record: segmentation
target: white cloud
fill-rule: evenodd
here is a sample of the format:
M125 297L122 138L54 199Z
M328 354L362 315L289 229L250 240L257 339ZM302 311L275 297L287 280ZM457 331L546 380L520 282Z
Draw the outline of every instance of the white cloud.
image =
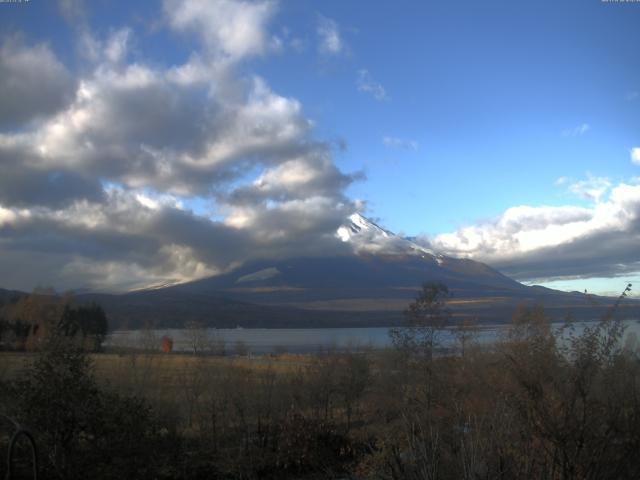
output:
M321 53L325 54L336 55L342 53L345 48L339 29L338 24L332 19L319 15L318 18L316 31L319 38L319 44L318 48Z
M388 147L393 148L398 148L400 149L417 151L419 147L418 141L389 136L384 136L382 140L383 144Z
M113 63L118 63L125 60L131 35L131 31L125 28L114 33L109 39L105 48L105 55L108 60Z
M597 177L588 172L587 173L587 178L582 180L576 180L570 177L564 176L559 177L555 182L555 185L564 187L571 193L583 199L598 203L610 190L612 185L612 184L609 178L605 177ZM628 179L629 183L633 183L633 179Z
M209 53L219 58L236 61L248 56L259 55L266 52L270 43L270 38L266 32L266 25L275 13L276 4L271 1L214 0L205 2L197 0L165 0L164 8L171 26L177 30L193 32L200 36L207 48Z
M57 5L60 12L67 22L73 23L84 20L86 13L85 5L83 0L57 0Z
M566 137L570 137L581 136L587 133L591 128L589 124L585 123L582 124L577 126L573 128L563 130L562 135Z
M632 163L637 164L635 165L640 165L640 147L635 147L630 150L630 156Z
M389 98L385 89L381 84L374 80L369 71L365 69L360 69L358 73L356 84L358 91L370 94L377 100L381 101L388 100Z
M640 259L637 246L640 239L640 186L621 183L614 187L590 208L570 206L522 206L510 208L494 220L462 228L453 233L441 234L430 240L424 238L420 241L447 255L467 257L487 262L520 280L543 280L553 278L587 278L591 276L617 276L640 270Z
M206 193L217 180L226 181L241 174L243 170L236 167L237 162L262 165L286 161L287 156L298 152L311 128L311 123L302 115L301 106L297 100L276 95L259 77L244 82L245 91L238 95L210 95L210 88L219 91L238 87L242 83L229 79L202 85L195 82L197 75L190 75L189 67L165 70L154 69L139 63L115 67L105 63L99 65L93 73L80 81L75 100L68 108L28 133L4 136L5 144L19 145L31 159L42 167L71 169L81 175L106 177L132 188L149 187L172 194L189 195ZM234 82L230 88L225 82ZM24 166L16 165L23 172Z
M176 197L171 195L161 194L157 194L150 192L141 192L139 193L134 193L135 198L139 203L145 207L155 210L165 207L180 209L184 209L183 202Z
M609 179L605 177L596 177L590 174L587 174L587 179L568 183L568 188L570 192L584 199L596 202L600 202L604 195L608 192L611 187L611 183Z

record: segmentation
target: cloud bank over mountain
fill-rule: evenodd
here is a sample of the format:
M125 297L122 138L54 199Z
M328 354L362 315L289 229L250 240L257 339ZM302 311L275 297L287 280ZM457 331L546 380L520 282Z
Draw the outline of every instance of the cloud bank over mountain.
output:
M467 257L486 262L515 278L527 281L546 281L565 278L613 277L633 275L640 271L639 245L640 241L640 185L636 183L620 183L612 187L607 179L592 179L568 184L569 191L592 200L591 204L585 207L567 206L521 206L509 208L501 215L493 220L462 228L452 233L441 234L432 238L420 237L419 242L447 255Z
M268 29L278 4L268 1L167 2L164 6L165 24L177 37L184 37L198 45L182 63L161 65L130 54L137 33L126 26L103 38L84 28L75 40L94 47L77 73L70 72L47 44L34 44L23 38L6 38L0 53L0 86L3 92L0 108L0 161L0 268L7 287L30 288L37 282L62 288L79 287L126 289L165 281L183 281L222 271L249 258L334 252L344 248L334 236L335 230L356 207L343 191L360 174L345 174L333 163L331 145L313 139L313 122L306 117L298 100L275 93L263 78L246 71L245 61L277 50L279 41ZM77 2L62 4L64 14L84 11Z

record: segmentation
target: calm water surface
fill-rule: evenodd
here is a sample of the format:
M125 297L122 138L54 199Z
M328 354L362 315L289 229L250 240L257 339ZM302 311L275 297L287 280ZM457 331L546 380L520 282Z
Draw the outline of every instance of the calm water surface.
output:
M266 354L276 352L303 353L311 353L334 348L339 350L368 348L383 348L391 345L388 328L332 328L310 329L239 329L208 329L202 335L210 344L223 343L227 352L232 354L238 343L244 344L252 354ZM114 331L106 339L105 345L113 347L160 348L161 337L170 336L174 342L174 351L191 351L190 333L183 329ZM477 341L483 344L489 344L496 341L506 326L502 325L480 326L477 333ZM624 320L626 328L625 335L635 335L640 339L640 320ZM441 331L443 347L453 347L455 343L454 333L450 330ZM575 324L575 330L578 334L585 326L598 323L594 322L580 322ZM564 324L554 322L553 328L558 329Z

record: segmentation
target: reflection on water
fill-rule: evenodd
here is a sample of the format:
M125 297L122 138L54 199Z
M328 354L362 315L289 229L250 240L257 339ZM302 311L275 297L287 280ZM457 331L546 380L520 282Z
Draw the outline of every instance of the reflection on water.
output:
M389 328L333 328L311 329L207 329L197 333L200 345L206 344L212 348L224 344L227 352L233 354L236 349L247 348L252 354L266 354L276 352L303 353L312 353L325 349L341 349L381 348L390 346ZM137 348L160 349L162 336L171 337L174 342L173 351L192 351L193 333L183 329L116 331L108 335L105 345L113 347L120 346ZM480 344L489 344L497 340L506 327L505 325L490 325L478 327L476 339ZM440 336L444 348L455 346L455 337L452 330L444 330ZM640 337L640 323L635 320L625 320L626 335L632 333ZM579 334L585 326L595 326L595 322L580 322L575 324L575 333ZM551 326L558 332L563 323L555 323Z

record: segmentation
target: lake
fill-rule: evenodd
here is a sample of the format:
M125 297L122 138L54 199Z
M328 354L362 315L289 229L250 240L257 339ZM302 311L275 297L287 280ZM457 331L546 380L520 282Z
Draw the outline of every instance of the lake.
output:
M198 334L210 344L224 344L227 354L233 354L239 344L253 354L262 355L276 352L301 353L314 353L322 350L333 349L337 350L371 348L382 348L390 346L389 328L332 328L310 329L264 329L238 328L236 329L207 329ZM157 330L139 330L115 331L108 335L104 345L108 347L147 348L160 349L162 336L172 337L174 351L191 351L191 333L184 329L159 329ZM478 328L477 341L485 345L495 342L507 325L483 325ZM442 330L441 335L443 348L454 347L456 342L453 330ZM636 319L623 321L626 327L626 335L633 333L640 339L640 322ZM588 325L595 325L597 321L591 322L576 322L576 333ZM551 324L554 329L559 329L563 324L559 322Z

